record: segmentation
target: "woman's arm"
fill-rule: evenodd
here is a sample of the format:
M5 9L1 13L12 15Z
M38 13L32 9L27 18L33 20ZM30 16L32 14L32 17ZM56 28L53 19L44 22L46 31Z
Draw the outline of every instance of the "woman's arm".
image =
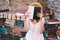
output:
M28 31L28 21L26 20L24 20L24 28L22 28L26 31Z
M22 28L26 31L28 31L28 20L29 22L28 17L28 12L25 13L24 22L24 28Z
M44 32L44 17L42 17L41 22L41 33Z
M44 18L42 17L40 21L40 34L44 32Z
M41 21L40 26L40 33L43 33L44 31L44 22L45 22L42 12L40 15L40 23Z

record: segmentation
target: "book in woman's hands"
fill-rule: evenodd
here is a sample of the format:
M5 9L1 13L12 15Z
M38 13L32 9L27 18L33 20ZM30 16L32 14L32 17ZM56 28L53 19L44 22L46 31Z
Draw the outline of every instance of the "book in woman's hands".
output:
M34 10L34 6L29 6L28 10L30 19L33 19Z
M34 19L37 18L37 14L41 12L40 10L42 9L39 7L33 6L29 6L28 10L30 18L30 19Z

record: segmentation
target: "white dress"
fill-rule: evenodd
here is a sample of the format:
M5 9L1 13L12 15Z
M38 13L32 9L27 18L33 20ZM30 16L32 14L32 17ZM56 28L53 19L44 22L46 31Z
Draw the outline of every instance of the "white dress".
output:
M27 33L25 38L27 39L25 40L44 40L43 33L40 34L40 22L39 22L35 24L34 25L31 21L27 24L29 25L29 29Z

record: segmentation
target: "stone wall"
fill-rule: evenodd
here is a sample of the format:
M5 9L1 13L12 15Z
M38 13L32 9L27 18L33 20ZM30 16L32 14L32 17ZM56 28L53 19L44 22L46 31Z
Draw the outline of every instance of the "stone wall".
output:
M19 12L17 11L27 10L29 4L33 2L36 2L38 0L0 0L0 10L7 9L9 8L10 11L17 12L15 11Z
M8 9L9 7L9 0L0 0L0 10Z
M38 0L11 0L11 9L12 11L16 11L27 10L29 4Z

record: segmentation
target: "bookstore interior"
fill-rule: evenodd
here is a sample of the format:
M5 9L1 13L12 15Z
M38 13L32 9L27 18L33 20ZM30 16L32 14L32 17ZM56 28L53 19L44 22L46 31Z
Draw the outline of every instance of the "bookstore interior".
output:
M38 10L41 10L41 8L43 8L42 12L43 11L43 17L44 17L44 20L45 22L44 22L44 32L43 32L43 35L45 40L60 40L60 0L0 0L0 40L25 40L25 35L26 35L27 31L24 30L23 28L24 28L24 20L25 20L25 14L27 10L29 11L32 12L29 14L31 19L33 19L33 13L34 11L38 12L38 11L41 12L41 11ZM41 5L38 6L41 6L42 5L42 7L41 7L40 9L39 8L38 9L36 7L33 7L33 6L29 6L30 4L32 5L32 4L34 4L34 3L37 4L38 1ZM35 2L36 2L36 3ZM31 10L32 9L32 10ZM36 9L36 10L35 10Z

